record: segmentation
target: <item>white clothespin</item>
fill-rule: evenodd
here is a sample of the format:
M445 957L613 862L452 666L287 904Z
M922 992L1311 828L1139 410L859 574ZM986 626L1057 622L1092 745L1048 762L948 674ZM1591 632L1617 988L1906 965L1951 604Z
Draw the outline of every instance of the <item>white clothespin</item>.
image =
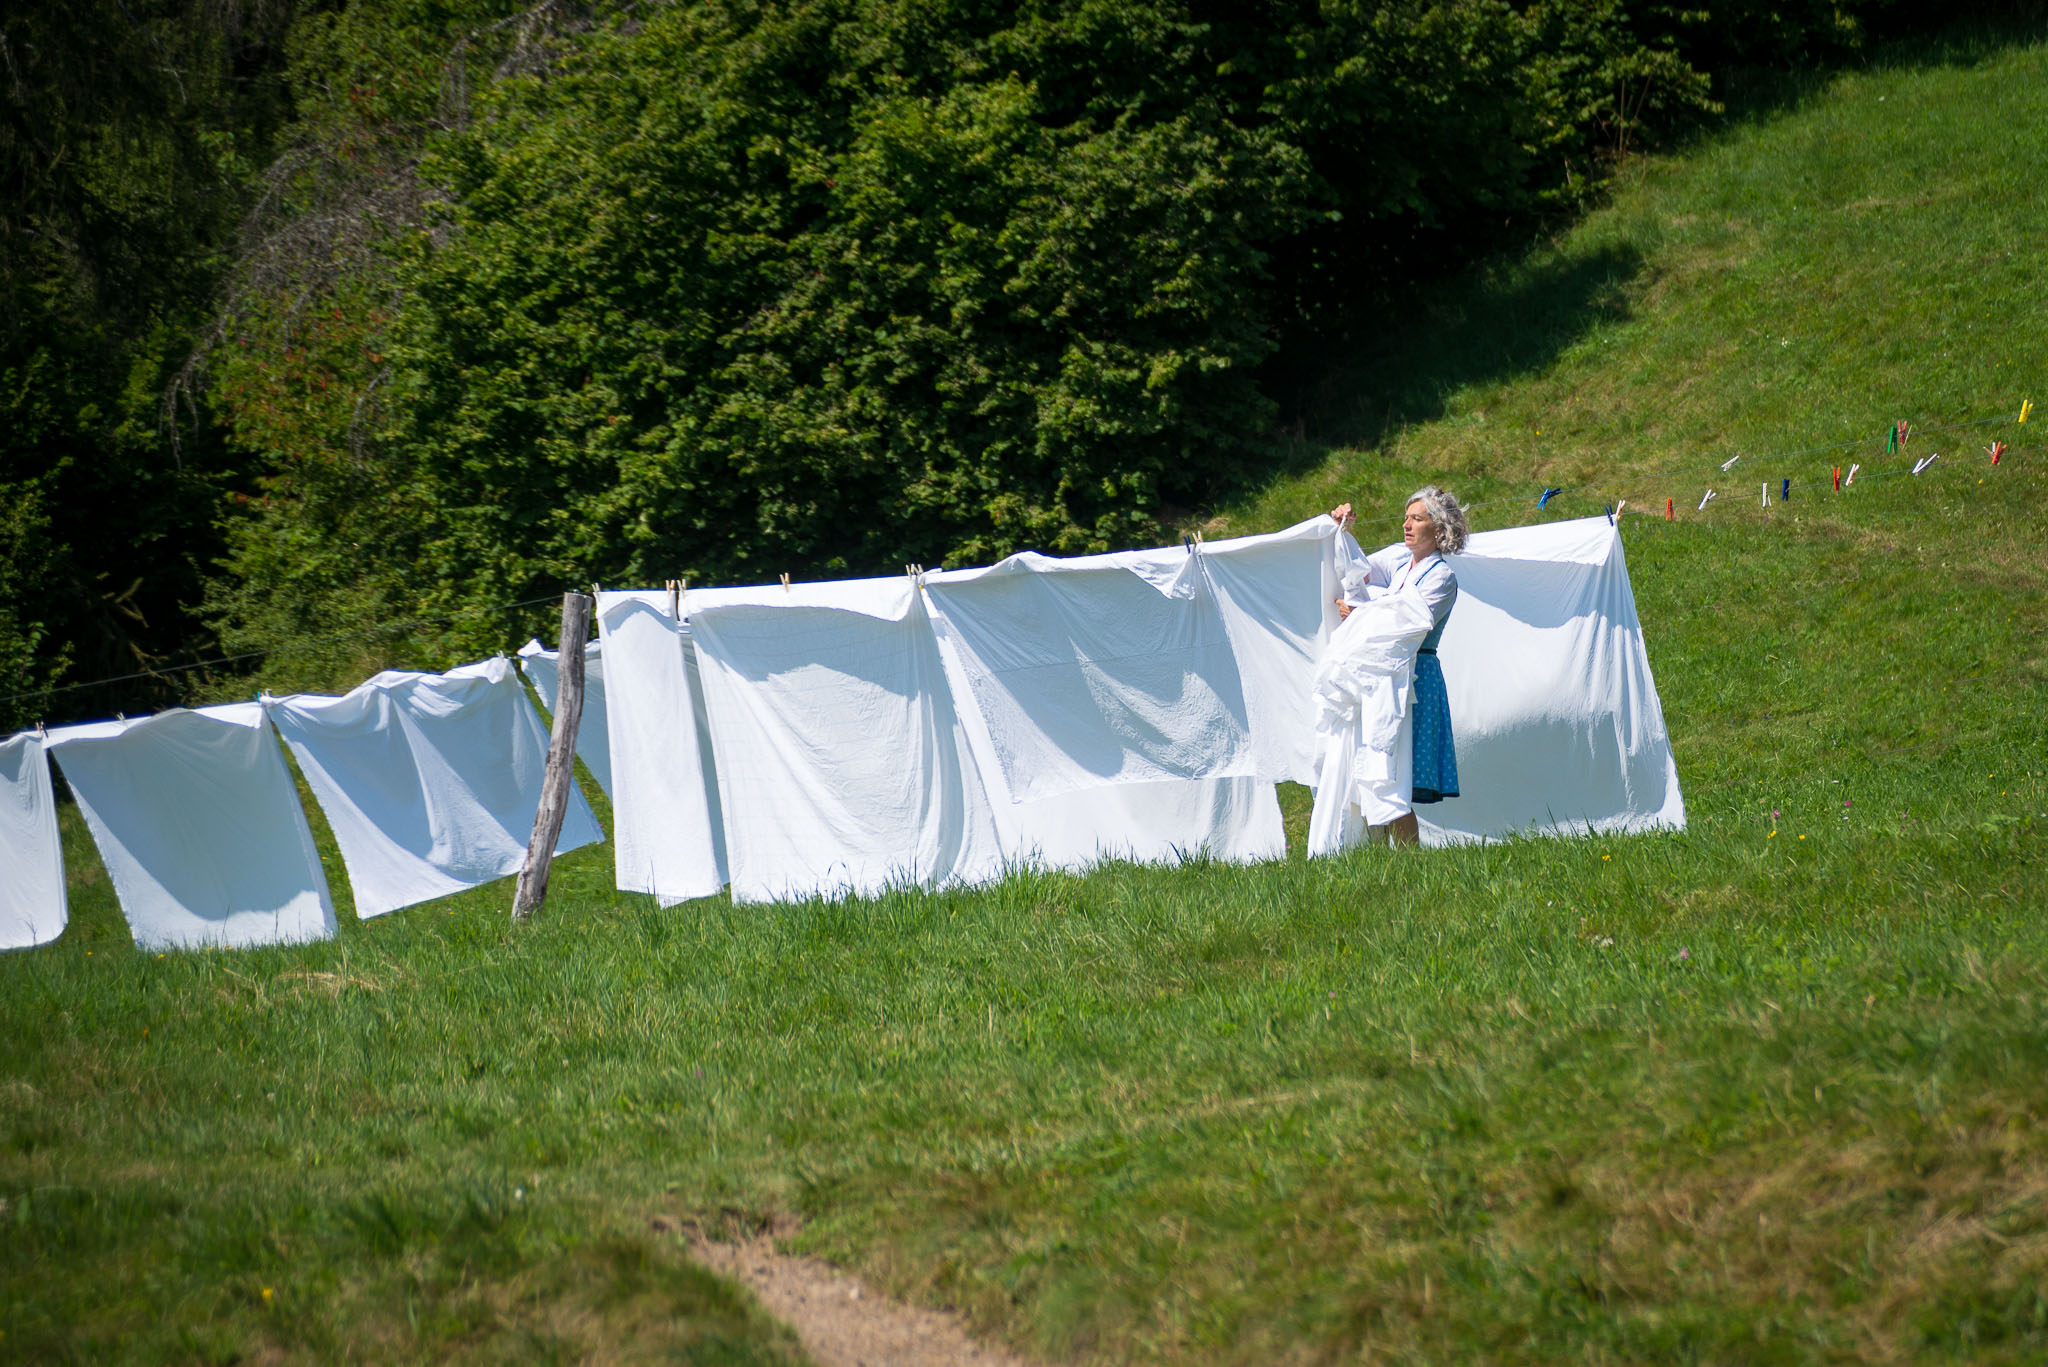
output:
M1938 451L1920 459L1913 468L1911 473L1916 476L1922 472L1940 458Z
M593 581L590 587L591 596L594 604L600 594L600 588L597 582Z
M669 580L664 582L669 594L669 603L671 618L675 621L681 621L681 580Z
M1853 462L1843 482L1845 487L1853 484L1857 473L1860 469L1860 465Z
M786 571L780 575L780 582L787 595L791 590L791 576Z
M1618 526L1618 520L1626 505L1626 500L1621 500L1616 503L1610 517L1610 525Z
M1729 471L1736 462L1741 458L1739 454L1722 463L1720 468L1724 473Z
M1761 494L1761 503L1763 507L1768 508L1771 502L1768 481L1764 481L1760 486Z
M1712 501L1716 496L1715 492L1712 488L1708 488L1700 502L1696 511L1703 511L1708 502Z

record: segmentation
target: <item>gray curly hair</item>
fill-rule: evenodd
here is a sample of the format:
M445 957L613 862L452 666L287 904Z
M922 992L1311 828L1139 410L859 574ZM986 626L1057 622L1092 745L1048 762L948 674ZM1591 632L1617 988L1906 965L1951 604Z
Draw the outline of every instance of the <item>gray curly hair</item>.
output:
M1431 484L1413 493L1404 505L1404 509L1418 502L1422 504L1433 525L1437 550L1445 554L1456 554L1464 548L1470 534L1464 510L1454 496L1439 486Z

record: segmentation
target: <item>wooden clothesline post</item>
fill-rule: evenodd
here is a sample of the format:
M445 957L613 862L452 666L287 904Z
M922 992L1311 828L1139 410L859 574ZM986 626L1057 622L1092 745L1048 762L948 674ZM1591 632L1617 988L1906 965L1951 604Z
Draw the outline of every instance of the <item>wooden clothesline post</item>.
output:
M593 602L592 597L573 592L564 595L559 648L559 686L540 802L528 851L517 881L511 918L521 921L539 908L545 899L552 861L570 799L577 734L583 702L585 681L585 650Z

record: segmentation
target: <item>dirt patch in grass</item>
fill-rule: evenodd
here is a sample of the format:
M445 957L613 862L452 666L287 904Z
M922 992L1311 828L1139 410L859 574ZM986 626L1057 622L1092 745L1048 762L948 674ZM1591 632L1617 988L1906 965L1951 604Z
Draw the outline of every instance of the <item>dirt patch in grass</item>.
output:
M793 1232L793 1227L780 1226L727 1239L711 1238L702 1229L689 1231L691 1255L710 1269L748 1285L768 1311L792 1327L817 1367L954 1367L958 1364L979 1364L983 1367L1031 1367L1030 1363L999 1346L980 1343L969 1334L963 1318L947 1312L916 1307L886 1297L856 1277L821 1260L779 1252L777 1239ZM668 1217L655 1217L656 1230L678 1228Z

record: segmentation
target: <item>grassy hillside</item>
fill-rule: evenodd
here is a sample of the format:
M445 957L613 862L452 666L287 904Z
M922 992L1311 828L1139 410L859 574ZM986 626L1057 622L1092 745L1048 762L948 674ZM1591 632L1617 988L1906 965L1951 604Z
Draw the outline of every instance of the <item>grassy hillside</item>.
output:
M711 901L666 910L609 891L608 849L570 855L540 923L510 930L503 886L345 928L330 946L158 957L134 953L81 831L73 830L73 929L57 946L0 960L0 1353L27 1361L785 1361L795 1350L731 1289L687 1265L677 1227L801 1217L798 1240L1057 1362L2037 1361L2048 1354L2048 727L2048 417L2004 422L2048 389L2040 271L2048 230L2048 43L1959 51L1843 78L1684 156L1645 161L1612 206L1560 239L1435 300L1328 397L1324 449L1220 526L1271 527L1349 496L1393 519L1408 488L1437 475L1478 501L1477 526L1532 521L1539 488L1565 486L1544 517L1627 497L1627 551L1692 819L1687 833L1233 868L1111 868L964 893L758 909ZM1899 469L1875 448L1772 454L1991 417L2001 421L1910 438L1907 457L1943 452L1929 472L1811 488L1833 463ZM1758 481L1805 483L1788 505L1758 506ZM1995 470L1978 448L2000 436L2014 449Z

